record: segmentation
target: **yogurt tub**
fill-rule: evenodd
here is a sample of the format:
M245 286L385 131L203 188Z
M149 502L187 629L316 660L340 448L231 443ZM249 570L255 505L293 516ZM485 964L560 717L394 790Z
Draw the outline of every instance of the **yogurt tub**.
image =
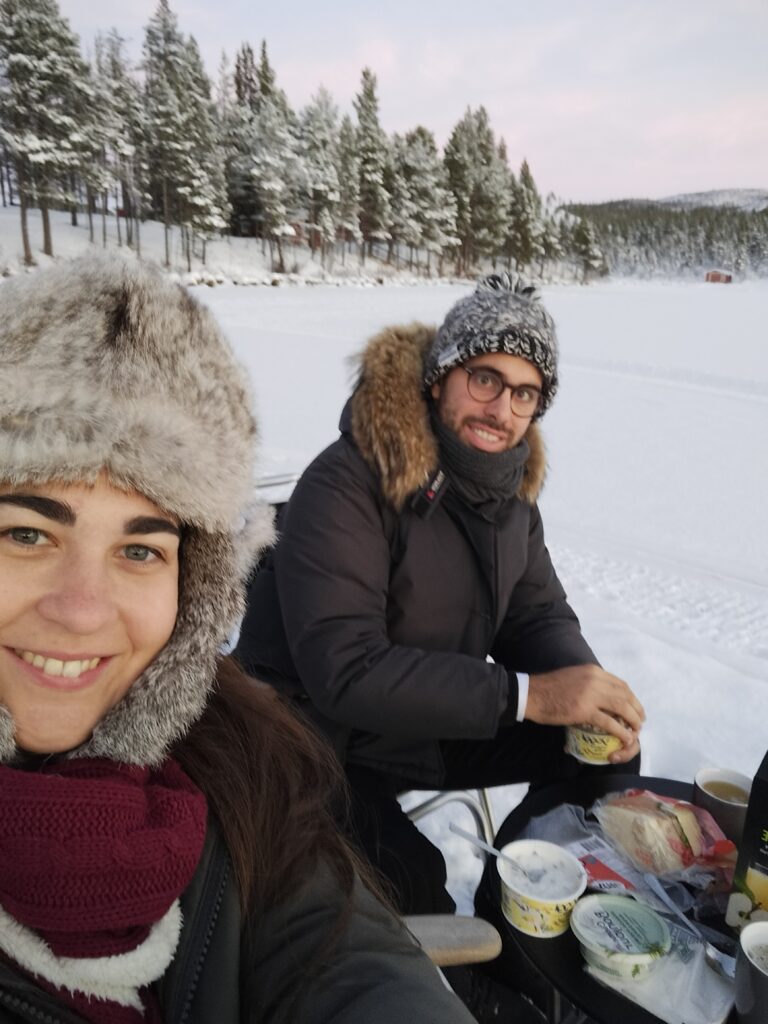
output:
M574 909L570 919L571 928L579 942L585 961L602 972L623 979L638 979L647 976L670 950L671 942L669 930L664 920L654 911L630 897L602 894L595 894L582 898Z
M501 852L521 866L531 877L530 882L499 857L496 862L501 881L502 910L506 918L517 930L532 936L547 938L554 937L567 931L570 914L578 898L586 889L587 875L582 863L569 852L552 843L541 840L519 840L503 846Z
M623 747L620 739L612 734L587 725L567 726L566 733L566 752L581 762L588 764L608 764L609 755Z

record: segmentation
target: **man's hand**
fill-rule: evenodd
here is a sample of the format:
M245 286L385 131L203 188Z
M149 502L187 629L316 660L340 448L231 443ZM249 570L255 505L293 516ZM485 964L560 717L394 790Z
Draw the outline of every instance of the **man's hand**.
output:
M568 667L537 675L531 675L525 717L540 724L555 725L589 725L617 736L623 743L622 749L609 756L612 763L625 763L639 752L638 734L646 717L643 707L628 685L624 681L593 664ZM620 717L626 725L619 721L614 716Z

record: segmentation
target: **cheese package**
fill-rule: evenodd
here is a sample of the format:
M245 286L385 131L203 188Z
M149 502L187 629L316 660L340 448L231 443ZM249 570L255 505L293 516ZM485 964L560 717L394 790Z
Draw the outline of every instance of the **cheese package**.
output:
M709 813L689 803L658 795L648 791L635 789L609 795L594 806L593 810L605 835L622 851L639 870L668 878L684 878L692 869L711 868L732 871L736 851L733 843L726 838Z

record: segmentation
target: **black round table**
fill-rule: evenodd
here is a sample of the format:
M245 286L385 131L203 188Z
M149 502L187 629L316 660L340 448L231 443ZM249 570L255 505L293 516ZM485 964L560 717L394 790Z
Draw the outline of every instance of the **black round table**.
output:
M560 1024L562 1017L562 996L598 1024L658 1024L659 1018L610 989L601 985L584 970L584 963L576 938L570 930L555 938L543 939L528 936L518 931L501 916L505 933L505 942L510 939L549 984L547 1013L550 1024ZM563 804L572 804L588 808L599 798L611 792L633 788L647 789L660 794L691 801L693 793L693 785L662 778L612 773L595 773L580 778L543 787L532 793L506 818L497 835L495 845L499 848L517 838L531 819ZM491 870L490 875L495 905L500 907L500 882L497 870Z

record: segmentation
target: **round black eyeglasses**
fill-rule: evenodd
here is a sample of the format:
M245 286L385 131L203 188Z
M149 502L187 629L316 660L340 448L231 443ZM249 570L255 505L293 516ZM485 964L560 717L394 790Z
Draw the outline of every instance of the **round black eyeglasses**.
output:
M487 368L471 368L463 365L462 369L467 373L467 389L470 397L481 403L494 401L508 388L510 392L511 409L514 415L525 417L534 416L540 405L542 394L541 390L535 386L526 384L518 385L508 384L497 371Z

